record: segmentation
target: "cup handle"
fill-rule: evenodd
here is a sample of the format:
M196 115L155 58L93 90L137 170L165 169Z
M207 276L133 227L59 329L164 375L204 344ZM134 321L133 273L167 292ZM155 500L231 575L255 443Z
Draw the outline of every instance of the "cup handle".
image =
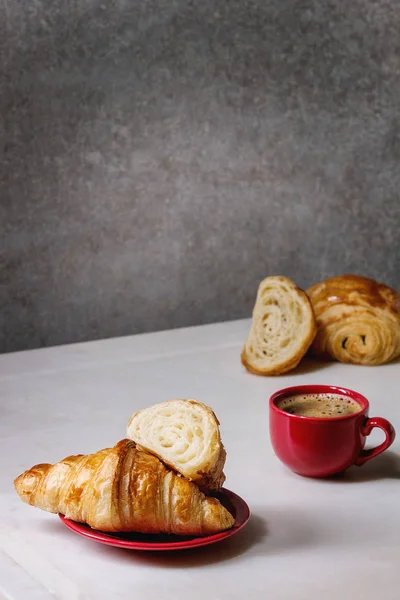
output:
M375 427L379 428L383 430L385 434L385 439L379 446L365 450L362 450L355 462L356 465L360 466L369 460L379 455L391 446L395 438L395 430L391 423L385 419L380 417L371 417L373 418L368 418L362 427L362 434L367 437Z

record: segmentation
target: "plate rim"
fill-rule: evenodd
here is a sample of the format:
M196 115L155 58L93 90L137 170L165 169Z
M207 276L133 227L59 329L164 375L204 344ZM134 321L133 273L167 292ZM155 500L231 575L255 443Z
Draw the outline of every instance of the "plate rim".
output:
M231 529L207 536L191 537L187 540L182 540L167 542L151 542L127 540L112 537L113 534L89 528L88 524L78 523L67 518L61 514L58 515L62 523L69 529L75 533L93 541L118 548L133 550L154 551L182 550L194 548L213 544L228 538L239 532L249 521L251 514L250 508L243 498L237 494L226 488L222 488L214 497L224 497L231 502L239 513L235 518L235 523Z

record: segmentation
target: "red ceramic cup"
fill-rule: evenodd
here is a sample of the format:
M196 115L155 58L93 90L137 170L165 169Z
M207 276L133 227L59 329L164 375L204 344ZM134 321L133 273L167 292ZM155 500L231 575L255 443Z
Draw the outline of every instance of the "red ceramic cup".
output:
M306 385L286 388L278 391L271 396L269 406L269 423L272 446L278 458L295 473L309 477L325 477L340 473L352 465L360 466L389 448L395 438L395 430L389 421L379 417L368 418L369 404L367 399L357 392L337 386L319 385ZM360 405L360 412L342 417L317 418L292 414L278 408L277 404L285 397L304 394L336 394L350 397ZM385 441L375 448L364 450L366 438L376 426L385 432Z

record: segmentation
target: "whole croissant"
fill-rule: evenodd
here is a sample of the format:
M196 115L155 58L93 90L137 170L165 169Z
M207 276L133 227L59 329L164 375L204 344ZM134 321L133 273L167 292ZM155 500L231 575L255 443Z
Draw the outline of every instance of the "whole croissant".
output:
M311 353L320 358L333 359L346 363L351 363L374 366L389 362L400 355L400 297L394 289L370 279L353 275L344 275L329 279L308 289L307 293L311 301L317 322L318 331L311 348Z
M71 456L53 465L40 463L19 476L14 483L17 492L24 502L53 513L59 513L76 522L86 523L95 529L111 532L171 533L181 535L205 535L228 529L234 525L234 519L218 500L202 494L197 486L169 469L156 457L138 449L133 441L124 439L111 448L101 450L93 454Z

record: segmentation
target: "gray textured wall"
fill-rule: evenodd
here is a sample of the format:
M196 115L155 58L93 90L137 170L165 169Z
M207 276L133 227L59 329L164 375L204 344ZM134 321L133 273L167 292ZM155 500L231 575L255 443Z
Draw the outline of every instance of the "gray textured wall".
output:
M118 0L111 2L96 0L2 0L0 17L1 71L1 184L0 351L7 351L249 316L259 279L269 274L285 274L304 287L334 273L354 272L371 276L400 287L400 12L397 1L243 0Z

